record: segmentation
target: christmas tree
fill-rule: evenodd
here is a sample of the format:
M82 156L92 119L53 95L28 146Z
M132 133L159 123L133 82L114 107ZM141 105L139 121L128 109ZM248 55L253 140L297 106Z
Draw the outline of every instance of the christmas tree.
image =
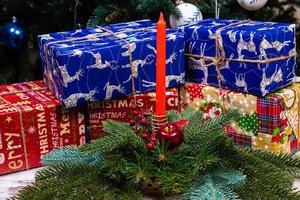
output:
M184 199L248 199L284 199L295 200L300 198L300 193L293 189L294 175L299 174L300 164L300 158L284 154L274 154L270 152L237 148L230 139L224 137L223 127L230 124L233 120L237 121L240 117L237 111L232 110L213 119L204 121L202 112L186 109L182 114L172 111L168 113L169 124L165 124L154 137L149 128L139 117L133 125L109 120L104 123L104 130L111 134L102 139L78 148L70 147L54 151L42 159L47 166L39 171L34 184L25 188L14 199L33 199L37 200L58 199L115 199L142 199L145 194L164 196L180 196ZM183 134L183 139L175 142L166 137L159 139L161 131L177 135ZM147 145L154 142L154 146Z
M42 79L36 40L38 34L42 34L67 30L83 27L86 25L91 27L93 26L135 20L145 18L149 18L156 21L160 11L164 12L168 16L172 14L179 16L178 10L176 9L175 0L108 0L88 0L84 1L78 0L55 0L50 2L44 1L29 0L25 1L21 0L4 0L0 2L0 26L10 21L12 16L16 16L23 25L26 36L24 43L20 48L13 50L5 47L0 38L0 59L1 63L0 78L0 83L9 83L37 79ZM249 18L255 20L297 23L296 9L300 4L300 0L270 0L263 8L258 11L248 11L242 8L236 0L227 0L225 1L219 1L220 13L220 18L230 19L235 18L242 19ZM197 5L205 18L210 18L215 16L215 5L213 0L185 0L196 5ZM298 47L300 46L299 27L298 26L297 39Z

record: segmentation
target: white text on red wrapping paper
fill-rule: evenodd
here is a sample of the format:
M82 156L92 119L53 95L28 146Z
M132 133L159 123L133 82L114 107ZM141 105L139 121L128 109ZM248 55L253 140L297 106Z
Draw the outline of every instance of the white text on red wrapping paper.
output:
M21 144L17 144L16 141L20 141L21 135L20 133L4 133L4 136L7 143L8 159L7 157L8 163L8 165L10 169L14 170L22 168L24 163L22 159L22 154L16 152L20 152L21 151L17 151L22 148L22 146Z
M63 109L62 112L62 121L60 125L61 130L60 132L60 136L62 136L66 134L70 134L70 119L69 110L65 109Z
M51 128L52 142L53 148L58 148L60 147L59 140L59 132L58 128L57 115L55 112L51 112L53 113L50 113L50 119L51 123L50 121Z
M49 146L47 136L48 138L47 131L47 127L45 114L45 110L43 106L44 105L38 104L36 106L36 110L41 111L43 111L37 114L37 122L39 137L40 150L41 156L48 153L49 151Z

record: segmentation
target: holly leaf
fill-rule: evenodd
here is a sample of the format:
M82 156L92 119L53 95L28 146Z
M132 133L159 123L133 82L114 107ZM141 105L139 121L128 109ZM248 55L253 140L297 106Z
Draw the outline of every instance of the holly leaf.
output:
M280 143L283 144L284 144L285 140L285 137L281 137Z
M278 127L274 129L273 132L273 137L274 137L278 134L280 134L280 129Z

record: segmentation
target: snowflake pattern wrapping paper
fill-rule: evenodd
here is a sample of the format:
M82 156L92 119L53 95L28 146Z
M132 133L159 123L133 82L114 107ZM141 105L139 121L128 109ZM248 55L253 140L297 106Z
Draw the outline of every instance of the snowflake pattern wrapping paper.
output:
M135 89L134 93L137 94L155 90L156 78L156 25L147 19L139 21L117 24L91 29L84 29L43 35L39 36L39 43L42 60L44 67L45 80L47 85L55 94L64 106L68 107L72 107L100 100L115 99L133 94L133 84ZM185 76L184 63L184 37L182 33L177 30L167 30L167 66L166 87L173 87L184 83ZM133 78L134 84L131 83Z
M288 85L294 81L296 64L295 31L295 25L282 23L264 22L212 19L207 19L194 24L189 25L179 28L185 35L186 49L188 64L187 75L188 81L192 82L209 84L209 85L251 94L258 96L264 96L278 89Z

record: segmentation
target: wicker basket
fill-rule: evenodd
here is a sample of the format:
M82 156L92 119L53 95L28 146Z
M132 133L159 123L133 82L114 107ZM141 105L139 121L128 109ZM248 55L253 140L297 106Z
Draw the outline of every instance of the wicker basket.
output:
M180 200L182 199L178 196L165 197L159 196L161 197L155 196L156 197L150 196L144 196L144 200Z
M146 180L144 180L140 183L142 183L142 185L141 189L144 195L144 200L180 200L181 198L177 195L172 194L168 195L163 195L163 194L159 185L153 180L144 181Z

